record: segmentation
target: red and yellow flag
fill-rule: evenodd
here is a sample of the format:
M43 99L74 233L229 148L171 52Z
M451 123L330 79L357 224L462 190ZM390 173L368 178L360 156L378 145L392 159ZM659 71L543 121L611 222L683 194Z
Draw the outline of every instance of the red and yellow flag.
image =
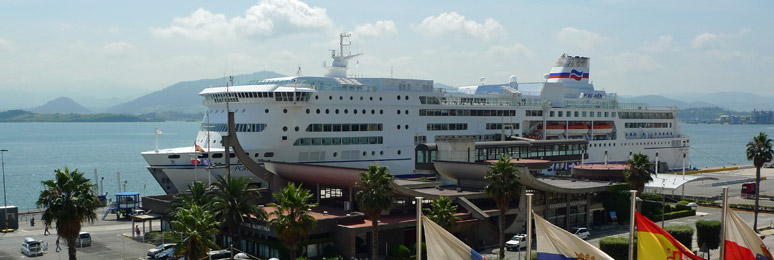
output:
M195 151L198 152L205 152L205 151L202 147L197 144L195 144Z
M643 216L638 212L636 212L636 218L638 241L638 246L637 259L646 260L681 260L685 259L702 260L706 260L695 255L667 232L650 220Z

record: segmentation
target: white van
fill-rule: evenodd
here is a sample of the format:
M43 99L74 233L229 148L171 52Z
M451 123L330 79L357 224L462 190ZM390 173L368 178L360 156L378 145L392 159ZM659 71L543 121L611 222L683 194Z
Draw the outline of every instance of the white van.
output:
M78 247L86 247L91 245L91 241L92 241L90 234L91 233L85 232L80 232L78 238L77 243Z
M27 256L42 256L47 249L48 244L45 242L36 240L28 236L21 244L21 253Z

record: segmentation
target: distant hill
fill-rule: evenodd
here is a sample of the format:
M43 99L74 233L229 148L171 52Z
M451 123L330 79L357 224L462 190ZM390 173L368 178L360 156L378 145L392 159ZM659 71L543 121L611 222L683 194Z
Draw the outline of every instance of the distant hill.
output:
M157 122L162 120L143 118L137 116L122 114L63 114L59 113L55 114L40 114L22 110L7 110L9 111L0 112L0 122Z
M694 101L710 103L720 107L736 111L769 110L774 109L774 97L764 96L759 94L742 92L717 92L713 93L689 93L670 96L673 98L689 102L694 102Z
M714 107L718 105L699 101L690 102L686 102L658 95L644 95L646 96L623 97L619 97L619 101L629 103L645 103L650 106L663 107L672 107L676 106L680 109L694 108L709 107Z
M149 113L165 112L200 113L206 109L202 104L202 98L198 94L204 89L211 86L223 86L227 80L223 78L216 78L214 79L203 79L192 81L186 81L177 83L158 91L153 92L126 103L119 104L108 109L107 112L114 113L142 114ZM253 80L259 80L278 77L283 77L284 75L269 71L262 71L251 74L239 75L234 76L235 83Z
M738 114L740 113L718 107L706 107L704 108L694 108L682 109L678 111L678 117L680 121L687 122L716 122L721 115L728 115Z
M72 113L77 114L85 114L92 113L90 110L79 104L72 99L67 97L60 97L50 101L41 106L30 109L30 111L35 113L52 114L58 113L63 114L68 114Z

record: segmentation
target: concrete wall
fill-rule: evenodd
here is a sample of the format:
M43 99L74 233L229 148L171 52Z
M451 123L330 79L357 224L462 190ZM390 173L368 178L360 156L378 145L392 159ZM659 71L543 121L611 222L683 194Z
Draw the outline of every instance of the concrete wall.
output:
M471 162L475 161L475 137L462 136L460 137L449 137L439 138L435 140L438 149L437 152L437 160L456 161Z

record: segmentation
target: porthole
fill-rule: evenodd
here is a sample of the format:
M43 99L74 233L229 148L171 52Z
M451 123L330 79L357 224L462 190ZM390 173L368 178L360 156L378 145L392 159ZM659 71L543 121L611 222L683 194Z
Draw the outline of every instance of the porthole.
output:
M329 96L329 100L332 100L332 96Z
M397 98L397 100L401 100L401 96L398 95Z
M375 155L375 151L372 151L371 154L373 157Z
M401 113L401 111L399 110L397 110L397 114L400 115Z
M373 108L371 111L371 114L375 114L375 110Z
M316 113L319 114L320 114L320 109L316 109Z
M349 100L353 100L353 96L351 96L350 95Z
M364 150L362 153L362 157L363 155L365 157L367 154Z
M344 112L344 114L348 114L348 109L345 109Z
M310 109L306 109L306 113L309 114L310 113Z
M380 151L380 155L383 155L385 153L382 151Z
M246 109L242 109L242 113L245 113Z
M362 114L366 114L366 110L364 108L362 111Z
M287 109L283 109L283 113L287 113Z
M397 129L400 130L401 129L401 125L397 125Z
M409 96L405 96L405 100L409 100Z
M265 109L265 113L269 113L269 109Z
M379 97L379 101L382 101L382 97Z
M339 114L339 109L336 109L335 112L335 114Z
M360 99L361 100L365 99L361 96Z
M294 130L297 132L299 131L299 126L295 126Z
M409 125L405 125L405 129L409 129Z
M399 156L401 154L401 150L398 150L397 153Z
M343 100L343 96L340 96L339 99L342 100Z
M358 110L357 109L353 109L353 113L356 114L358 113Z
M315 95L315 99L318 100L319 98L319 96L317 95Z
M373 101L373 97L369 97L369 100L372 101Z
M329 112L329 109L326 109L325 112L325 114L329 114L330 110Z
M383 110L380 109L379 113L380 111L380 114L383 114Z
M337 152L334 152L333 155L333 157L337 157Z
M408 115L409 114L409 110L405 110L405 114Z
M282 130L285 131L289 130L288 129L288 127L287 126L283 126Z

